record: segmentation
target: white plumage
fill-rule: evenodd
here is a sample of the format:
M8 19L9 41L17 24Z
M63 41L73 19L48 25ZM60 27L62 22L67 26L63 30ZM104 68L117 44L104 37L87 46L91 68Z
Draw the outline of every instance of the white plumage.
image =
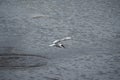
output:
M48 46L53 46L61 48L65 48L65 46L60 42L64 41L69 40L72 38L70 37L67 37L53 41L51 45Z

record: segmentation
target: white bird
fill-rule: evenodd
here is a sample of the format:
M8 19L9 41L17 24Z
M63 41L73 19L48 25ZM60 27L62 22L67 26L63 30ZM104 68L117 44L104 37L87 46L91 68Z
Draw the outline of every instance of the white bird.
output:
M61 48L65 48L65 46L60 42L63 41L70 40L72 38L70 37L67 37L53 41L51 45L48 46L53 46Z

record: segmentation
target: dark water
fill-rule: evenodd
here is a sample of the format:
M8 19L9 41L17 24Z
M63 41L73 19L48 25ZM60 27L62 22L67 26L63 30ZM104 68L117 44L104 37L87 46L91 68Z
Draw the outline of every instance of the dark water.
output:
M27 69L4 69L0 69L0 80L31 80L35 79L44 80L119 80L120 78L119 64L120 48L120 15L119 17L120 9L120 0L0 0L0 54L6 53L7 54L15 53L16 54L27 54L40 55L49 58L46 65L43 67ZM70 35L73 39L64 43L66 47L65 49L57 48L48 46L53 40L65 37ZM37 59L31 57L28 61L30 60Z

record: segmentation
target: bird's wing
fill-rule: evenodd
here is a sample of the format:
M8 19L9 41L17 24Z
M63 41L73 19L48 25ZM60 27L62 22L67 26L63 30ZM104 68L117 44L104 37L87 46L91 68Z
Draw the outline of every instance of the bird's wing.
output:
M53 44L56 44L60 42L60 40L57 40L53 41Z
M70 37L67 37L60 39L60 41L70 40L72 38Z
M70 40L72 38L70 37L66 37L64 38L55 40L54 42L53 40L53 44L56 44L62 42L60 41Z
M51 46L55 46L55 44L50 44L52 45L48 45Z

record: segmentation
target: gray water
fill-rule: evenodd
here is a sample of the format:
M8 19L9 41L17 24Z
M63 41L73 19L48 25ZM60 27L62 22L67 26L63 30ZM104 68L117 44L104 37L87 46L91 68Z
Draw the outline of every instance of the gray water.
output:
M0 80L119 80L120 78L120 0L0 0L0 54L9 54L13 53L20 54L29 54L40 55L44 56L48 58L48 64L43 67L38 68L24 69L0 69ZM70 35L73 39L64 43L66 47L65 49L53 47L48 46L53 40L65 37Z

